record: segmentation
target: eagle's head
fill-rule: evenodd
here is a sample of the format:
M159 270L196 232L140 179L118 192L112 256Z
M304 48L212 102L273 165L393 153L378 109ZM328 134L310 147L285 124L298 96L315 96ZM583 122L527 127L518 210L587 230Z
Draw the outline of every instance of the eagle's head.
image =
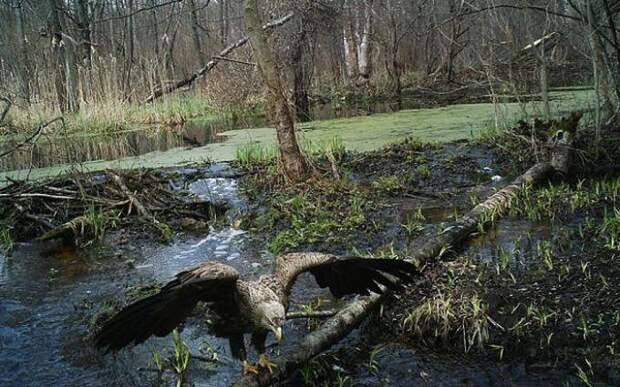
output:
M286 314L284 306L280 302L274 301L260 303L257 307L259 316L259 323L260 327L273 332L277 341L280 342L282 339L282 326L285 321Z

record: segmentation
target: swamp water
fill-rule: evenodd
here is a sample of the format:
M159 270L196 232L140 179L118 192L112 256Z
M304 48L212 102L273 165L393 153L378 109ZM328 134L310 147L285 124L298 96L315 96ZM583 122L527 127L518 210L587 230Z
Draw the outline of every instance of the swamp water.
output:
M193 120L178 128L146 128L123 132L95 135L78 135L67 137L43 137L33 148L13 153L0 159L0 185L9 178L15 179L36 178L56 175L74 168L86 171L148 167L152 168L178 166L187 163L207 160L216 161L229 161L235 159L237 148L249 144L256 144L262 147L273 147L275 143L275 129L266 128L264 119L257 117L241 123L218 121ZM446 142L471 138L480 130L494 125L497 113L500 125L510 125L526 115L535 116L540 114L539 102L533 101L525 104L505 103L496 106L489 103L459 104L442 107L418 109L419 101L406 99L399 105L389 101L377 103L360 103L342 107L327 105L315 105L312 117L315 121L299 124L299 134L302 144L315 145L331 141L335 137L339 137L347 149L357 151L369 151L413 136L421 141ZM552 93L552 111L557 114L587 107L592 98L592 90L581 89L569 91L557 91ZM0 152L12 148L19 140L0 141Z
M26 243L18 245L11 258L0 254L0 386L34 386L47 385L70 386L130 385L141 386L155 384L157 376L152 361L152 351L159 351L163 357L169 355L173 347L171 337L149 339L145 344L121 352L116 356L97 353L86 336L90 319L104 301L120 297L129 287L168 281L178 272L210 259L234 266L246 279L270 271L272 255L254 250L244 231L229 226L236 212L244 210L245 202L238 192L236 181L226 176L226 167L217 164L206 173L206 177L191 184L189 190L197 195L214 201L225 202L231 207L229 219L219 222L206 236L186 237L169 245L151 244L135 245L130 242L119 250L115 240L107 240L102 247L79 250L63 248L51 243ZM181 335L194 354L206 356L216 352L219 360L214 362L191 359L189 371L190 380L199 385L226 385L232 382L241 374L240 364L230 357L227 340L209 336L205 323L199 318L190 318ZM287 324L285 340L279 348L286 351L305 331L302 321ZM325 293L315 288L305 289L311 279L305 277L298 285L293 299L319 296ZM163 385L173 384L173 375L167 375L169 380Z
M90 319L103 301L117 298L127 291L127 287L168 281L179 271L210 259L232 265L246 277L257 276L270 270L273 256L265 251L257 251L249 233L229 226L248 203L239 192L232 171L225 165L217 164L204 171L204 178L189 184L187 188L196 195L218 202L226 202L231 208L226 217L205 236L185 237L169 245L128 243L119 250L112 239L101 247L82 250L65 249L52 244L28 243L19 245L11 258L0 256L0 385L15 386L59 385L66 386L99 386L103 385L134 386L157 385L158 376L152 363L152 350L167 356L172 352L172 337L151 338L146 343L113 356L96 352L85 337ZM378 372L370 372L366 366L368 353L358 348L366 338L355 331L336 347L358 360L360 365L348 374L357 386L408 386L413 384L450 385L547 385L555 380L550 374L543 377L529 374L522 365L479 364L457 355L444 355L388 342L375 358ZM217 352L218 361L212 362L192 358L188 372L189 381L199 386L225 386L236 380L241 371L239 363L231 358L226 340L210 336L203 318L191 317L180 335L195 355L208 357ZM319 290L310 276L302 276L294 289L291 310L299 310L300 304L318 297L328 297L324 291ZM307 333L304 320L287 321L283 344L272 349L271 356L292 349L296 341ZM428 223L446 220L452 212L430 207L424 210ZM166 373L162 385L174 385L174 375ZM511 231L509 226L506 239L521 232L522 228Z

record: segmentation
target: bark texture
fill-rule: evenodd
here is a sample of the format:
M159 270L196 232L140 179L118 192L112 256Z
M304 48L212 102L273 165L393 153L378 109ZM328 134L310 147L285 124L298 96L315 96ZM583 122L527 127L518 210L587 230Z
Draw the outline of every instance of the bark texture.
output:
M260 20L257 0L246 0L245 4L244 15L246 30L253 49L260 72L268 90L270 100L274 108L274 115L281 162L285 175L292 181L302 181L309 175L309 168L296 139L294 124L295 120L290 109L280 71L276 63L274 54L269 46L268 38L264 31Z

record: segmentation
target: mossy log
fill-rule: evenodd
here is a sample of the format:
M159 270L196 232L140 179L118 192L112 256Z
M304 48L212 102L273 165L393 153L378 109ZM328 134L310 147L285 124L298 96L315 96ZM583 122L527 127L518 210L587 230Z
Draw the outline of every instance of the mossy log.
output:
M489 219L488 214L492 213L494 218L500 215L508 209L512 200L526 187L537 185L546 181L556 172L565 173L569 166L561 164L570 162L570 157L564 153L573 145L564 141L552 150L553 166L550 161L536 164L509 184L476 206L459 220L453 223L434 236L417 238L412 244L411 250L416 252L406 259L417 263L422 267L424 263L437 258L447 249L460 244L478 230L478 225ZM238 380L233 386L266 386L283 381L311 359L338 342L358 326L361 321L380 305L386 295L373 294L353 301L342 309L337 314L323 322L320 327L300 340L293 351L282 355L272 360L277 366L273 373L264 372L257 375L247 375ZM573 132L579 119L573 119ZM561 158L555 155L562 152ZM572 136L566 138L572 140Z

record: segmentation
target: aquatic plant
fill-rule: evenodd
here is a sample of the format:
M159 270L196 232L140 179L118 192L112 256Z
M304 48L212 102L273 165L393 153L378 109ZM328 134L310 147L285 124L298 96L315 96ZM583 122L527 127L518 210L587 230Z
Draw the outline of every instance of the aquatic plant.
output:
M429 166L424 164L422 165L418 165L415 169L416 173L420 175L422 178L426 178L430 177L431 173L431 170Z
M340 241L340 235L349 233L367 223L366 212L372 207L363 195L357 191L336 185L319 188L316 192L304 194L299 193L279 194L272 198L278 207L270 210L271 214L266 214L256 220L261 222L258 227L274 227L274 223L283 226L271 241L268 250L277 253L291 250L303 244L334 242Z
M405 223L401 224L401 226L406 232L409 237L417 235L424 230L424 224L425 218L422 212L421 208L418 208L413 216L408 216Z
M380 176L379 178L372 182L372 187L378 191L385 193L392 193L400 191L404 188L399 177L395 176Z
M158 233L160 237L160 241L165 244L167 244L171 242L174 236L174 231L171 226L166 223L161 222L157 221L152 223L153 226Z
M554 269L553 253L553 249L552 245L550 241L539 241L537 244L537 255L544 263L546 267L550 271Z
M333 136L324 140L317 140L313 141L307 138L304 138L301 144L302 149L306 155L312 158L315 158L323 156L330 155L337 159L341 158L346 152L345 146L341 137L337 136Z
M85 236L87 228L94 241L101 241L104 237L108 229L116 227L119 221L119 215L109 211L105 211L100 208L91 205L84 214L83 221L81 224L81 234Z
M253 142L242 145L236 149L235 160L244 168L250 168L258 164L261 164L272 161L278 157L278 150L273 146L265 146L259 143Z
M173 333L174 354L171 360L171 365L172 369L177 376L177 381L176 386L179 387L185 382L186 374L189 365L189 361L191 357L191 351L189 347L184 343L180 336L179 332L175 329Z
M374 375L378 374L378 373L380 369L380 364L377 360L377 356L385 349L385 345L378 345L374 347L370 350L369 356L368 367L369 373L373 374Z
M620 236L620 209L615 208L611 211L609 211L605 208L602 225L600 233L605 236L608 240L613 238L617 240Z
M474 345L480 347L489 340L489 326L488 307L477 294L463 295L457 298L441 292L425 301L407 313L402 323L404 329L415 334L420 337L432 337L438 339L447 340L459 333L462 335L464 348L467 353Z

